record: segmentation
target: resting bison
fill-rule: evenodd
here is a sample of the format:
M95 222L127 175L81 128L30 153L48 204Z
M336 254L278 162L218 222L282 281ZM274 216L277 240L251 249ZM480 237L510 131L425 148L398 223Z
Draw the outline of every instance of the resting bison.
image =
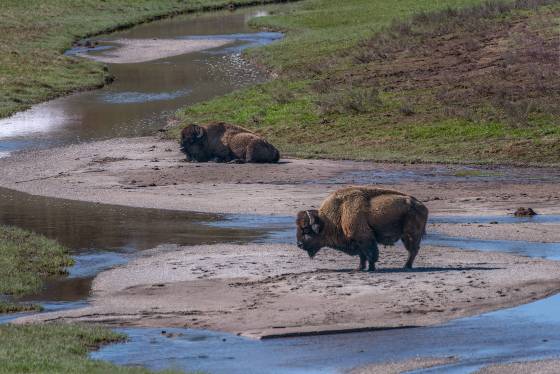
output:
M278 150L263 138L252 132L241 127L221 122L200 126L192 124L184 128L181 133L181 149L186 154L188 161L197 161L202 162L211 161L222 162L237 161L259 163L270 163L277 162L280 156Z
M297 244L313 258L321 248L328 247L342 251L352 256L359 255L360 259L359 270L364 270L368 260L368 271L374 271L379 253L377 243L392 245L401 238L409 254L405 268L412 268L413 262L419 250L421 240L425 232L428 210L422 203L415 198L396 191L365 187L347 187L330 194L318 210L300 211L297 216Z

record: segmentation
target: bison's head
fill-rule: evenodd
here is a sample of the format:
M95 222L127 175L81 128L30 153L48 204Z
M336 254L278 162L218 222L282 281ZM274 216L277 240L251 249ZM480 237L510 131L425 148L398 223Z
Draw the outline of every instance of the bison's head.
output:
M205 128L194 124L190 124L182 130L181 135L181 150L186 154L188 159L194 161L207 161L207 154L206 150L207 146L207 132Z
M306 251L312 259L322 247L322 232L324 224L320 218L317 210L308 210L306 211L300 211L297 216L296 224L297 228L297 243L298 247Z

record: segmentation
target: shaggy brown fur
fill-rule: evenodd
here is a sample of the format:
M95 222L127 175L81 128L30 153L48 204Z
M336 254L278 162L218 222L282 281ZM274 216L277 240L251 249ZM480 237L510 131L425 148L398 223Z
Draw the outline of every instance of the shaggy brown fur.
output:
M298 246L308 252L312 259L321 248L328 247L342 251L352 256L356 255L360 256L359 270L365 270L366 262L369 262L369 270L373 271L379 255L377 243L392 245L400 239L410 254L404 268L411 268L419 249L421 239L425 233L425 228L428 216L428 209L419 201L413 197L396 191L367 187L347 187L334 192L323 202L319 210L299 211L296 222Z
M186 154L188 161L197 161L202 162L211 161L222 162L237 161L259 163L273 163L278 161L280 157L278 150L266 140L258 135L244 128L230 124L219 122L200 126L192 124L184 128L181 133L181 149Z

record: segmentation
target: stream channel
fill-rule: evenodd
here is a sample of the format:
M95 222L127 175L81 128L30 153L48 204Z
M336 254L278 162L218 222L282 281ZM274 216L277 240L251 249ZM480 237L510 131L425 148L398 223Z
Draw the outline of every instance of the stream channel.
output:
M489 363L560 356L560 296L556 295L530 304L458 320L432 327L276 339L257 341L218 332L187 329L164 329L175 334L172 339L153 328L120 328L130 339L125 343L110 345L90 354L92 358L106 360L122 365L139 365L154 369L198 370L211 373L320 373L337 372L359 365L424 356L456 356L456 363L417 372L469 373ZM119 38L199 38L203 36L227 38L233 41L224 47L136 64L109 64L109 70L116 78L114 83L102 89L73 95L37 105L29 110L0 121L0 155L20 150L51 147L91 140L152 134L163 125L170 114L180 107L202 101L266 79L266 75L241 58L240 52L247 47L267 44L281 38L281 33L256 32L248 26L248 19L268 14L269 7L258 7L228 13L182 16L142 25L98 39L105 40L93 53L106 54L111 40ZM102 270L125 263L142 252L163 243L187 245L217 243L281 242L294 243L292 217L230 216L132 208L39 197L0 188L0 223L29 229L57 240L70 248L76 261L68 276L49 279L41 292L23 299L41 303L47 310L78 307L86 303L93 277ZM506 241L489 241L429 235L425 244L484 250L502 251L560 260L560 243L537 243ZM461 223L478 219L474 217L439 217L434 222ZM559 222L559 216L542 216L548 222ZM0 322L7 322L16 316L0 316ZM68 50L69 54L84 52L79 50ZM503 216L484 219L501 220Z

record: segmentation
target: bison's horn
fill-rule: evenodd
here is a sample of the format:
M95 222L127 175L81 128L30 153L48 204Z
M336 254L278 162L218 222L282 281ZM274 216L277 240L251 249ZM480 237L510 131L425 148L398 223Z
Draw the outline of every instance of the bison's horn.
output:
M196 130L196 138L202 138L204 134L204 130L200 126L196 126L195 124Z
M311 215L309 211L306 211L309 221L310 225L313 225L315 222L315 218Z
M315 217L308 211L306 211L307 214L309 219L309 223L313 231L317 234L321 233L320 232L320 226L316 221Z

